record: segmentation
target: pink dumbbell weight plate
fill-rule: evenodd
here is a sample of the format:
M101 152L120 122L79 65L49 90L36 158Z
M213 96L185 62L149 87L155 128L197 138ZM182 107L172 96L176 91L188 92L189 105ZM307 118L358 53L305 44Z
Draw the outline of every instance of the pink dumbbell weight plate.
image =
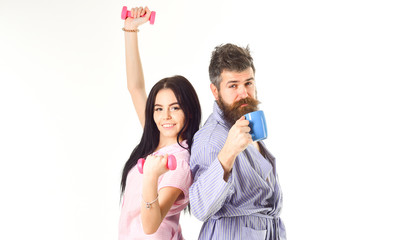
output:
M131 16L131 11L128 11L126 6L123 6L121 15L121 19L124 20L129 17ZM155 11L151 11L151 14L149 19L150 23L150 24L154 24L156 12Z
M168 157L167 164L167 168L170 170L175 170L177 166L177 164L176 159L174 155L169 155ZM143 168L145 161L145 159L144 158L140 158L137 163L137 167L140 173L143 174Z

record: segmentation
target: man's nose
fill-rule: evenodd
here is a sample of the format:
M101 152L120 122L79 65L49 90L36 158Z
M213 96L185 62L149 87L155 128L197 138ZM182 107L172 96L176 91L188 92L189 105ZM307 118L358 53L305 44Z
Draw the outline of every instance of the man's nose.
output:
M246 87L244 86L240 86L242 87L239 87L238 91L238 95L240 99L244 99L248 97L248 93Z

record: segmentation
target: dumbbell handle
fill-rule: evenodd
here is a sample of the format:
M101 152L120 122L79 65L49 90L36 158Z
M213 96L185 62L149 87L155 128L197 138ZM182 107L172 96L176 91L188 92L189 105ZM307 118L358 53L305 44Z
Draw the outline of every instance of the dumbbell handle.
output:
M176 169L177 165L176 159L174 155L168 155L167 164L166 168L167 167L170 170L174 170ZM137 163L137 167L140 173L143 174L143 168L145 161L145 159L144 158L140 158Z
M126 6L123 6L121 15L121 19L124 20L129 17L131 17L131 11L128 11ZM156 12L155 11L151 11L151 14L149 19L150 23L150 24L154 24ZM144 15L140 17L146 16Z

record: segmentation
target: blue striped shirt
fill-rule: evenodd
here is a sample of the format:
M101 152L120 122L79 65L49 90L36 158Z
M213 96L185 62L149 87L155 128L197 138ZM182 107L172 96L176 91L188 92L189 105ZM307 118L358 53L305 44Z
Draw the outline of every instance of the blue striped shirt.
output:
M252 144L238 155L227 182L223 180L224 171L217 157L226 140L231 126L223 119L222 112L215 102L213 112L204 125L195 135L190 160L190 165L194 180L189 192L192 215L204 222L198 239L237 239L261 239L282 240L286 239L285 227L279 216L282 208L282 194L275 168L275 159L267 149L262 141L258 142L264 153L264 157Z

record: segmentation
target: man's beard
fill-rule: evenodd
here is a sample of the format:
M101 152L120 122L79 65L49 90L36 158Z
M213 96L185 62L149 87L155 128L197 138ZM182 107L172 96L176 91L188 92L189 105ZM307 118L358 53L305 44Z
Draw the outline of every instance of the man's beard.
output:
M229 105L225 103L220 94L218 99L217 102L220 108L223 112L223 115L225 119L229 124L234 125L236 121L244 115L251 112L259 110L257 106L260 102L257 100L250 97L245 98L233 103L233 104ZM248 105L243 107L240 106L244 104Z

